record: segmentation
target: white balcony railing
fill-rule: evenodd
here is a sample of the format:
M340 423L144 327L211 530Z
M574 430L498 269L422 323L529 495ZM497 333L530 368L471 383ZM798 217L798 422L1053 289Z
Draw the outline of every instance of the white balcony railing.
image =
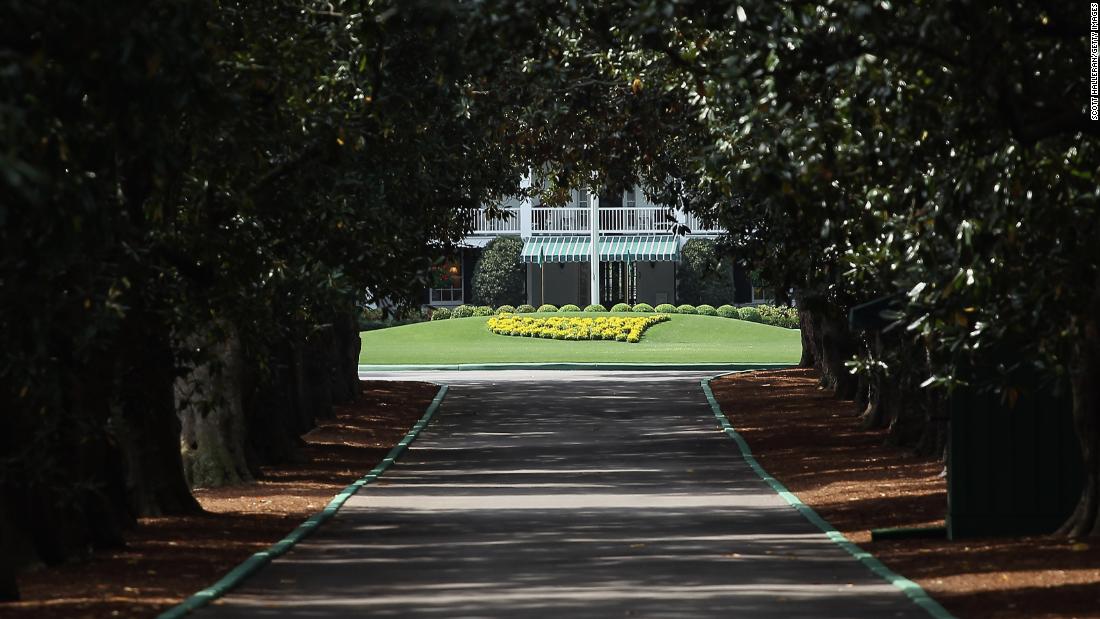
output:
M476 236L495 236L507 234L590 234L591 209L582 207L509 207L503 209L507 215L505 219L490 219L481 209L472 213L472 234ZM715 235L725 231L719 227L705 225L700 218L694 215L672 211L674 220L668 218L670 211L662 207L599 207L599 228L602 233L620 234L637 233L665 233L670 231L677 222L688 226L691 235ZM529 221L523 221L525 216L530 217Z
M479 209L471 212L473 235L491 235L516 234L520 233L520 207L502 209L506 212L506 219L490 219L484 210Z
M531 224L530 229L532 234L545 234L556 233L577 234L590 232L590 209L579 207L532 207L531 212Z
M637 207L633 208L600 208L600 231L610 233L657 233L668 232L677 221L668 219L669 211L662 207Z

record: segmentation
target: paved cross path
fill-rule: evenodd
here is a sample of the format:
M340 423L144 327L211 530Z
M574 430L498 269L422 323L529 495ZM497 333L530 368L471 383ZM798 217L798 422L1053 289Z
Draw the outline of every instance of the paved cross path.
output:
M721 617L928 617L921 609L834 544L779 497L745 465L734 442L719 430L699 385L701 373L554 371L465 372L384 375L451 384L437 416L395 466L348 501L333 521L199 615L222 617Z

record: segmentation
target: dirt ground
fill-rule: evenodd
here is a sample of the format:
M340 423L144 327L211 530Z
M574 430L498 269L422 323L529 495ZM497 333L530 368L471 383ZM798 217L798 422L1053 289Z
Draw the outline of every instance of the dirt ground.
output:
M374 467L423 413L439 388L428 383L363 381L360 401L337 408L335 416L308 434L299 461L291 465L264 468L258 481L244 485L194 492L206 513L196 517L143 518L127 538L126 549L98 553L91 561L70 564L25 574L19 579L23 601L0 604L0 617L55 618L151 617L211 584L251 554L281 539L307 517L323 508L334 495Z
M851 402L836 400L819 388L813 371L796 369L735 375L711 382L715 395L736 429L743 435L763 467L844 534L894 570L918 583L958 618L1016 618L1023 619L1100 617L1100 540L1071 540L1043 537L982 539L961 541L927 540L870 541L871 528L943 525L946 508L946 484L939 461L913 457L904 450L883 446L883 430L861 430Z

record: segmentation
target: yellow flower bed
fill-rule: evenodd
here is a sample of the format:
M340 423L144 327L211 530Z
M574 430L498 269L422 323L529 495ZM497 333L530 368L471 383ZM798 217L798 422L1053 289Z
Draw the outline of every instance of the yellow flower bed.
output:
M605 317L532 317L505 313L490 318L487 322L489 330L496 334L564 340L612 340L633 343L639 342L645 330L655 324L669 320L669 315L656 314L634 317L605 316Z

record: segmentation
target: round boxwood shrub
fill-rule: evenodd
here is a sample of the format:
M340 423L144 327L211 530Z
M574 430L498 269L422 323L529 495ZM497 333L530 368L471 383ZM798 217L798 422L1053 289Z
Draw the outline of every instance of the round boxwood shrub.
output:
M523 304L516 307L516 313L534 313L535 309L533 305L527 304Z
M690 304L683 304L677 307L678 313L685 314L696 314L697 310L696 307Z
M480 304L496 306L521 302L524 297L526 270L521 260L523 241L517 236L501 236L490 242L483 251L474 268L471 284L474 302Z
M509 313L516 313L516 308L511 305L500 305L496 310L496 314Z
M717 316L717 310L712 306L707 304L703 304L696 307L696 313L700 315L711 316Z
M451 317L451 311L446 307L439 307L433 309L431 315L431 320L438 320L447 319Z
M654 308L650 305L646 303L638 303L632 307L631 311L635 312L644 313L650 313L654 312Z
M539 306L537 312L542 313L546 313L555 312L559 310L555 305L551 304L544 304Z
M673 305L668 303L664 303L656 306L655 311L662 313L668 313L670 314L677 313L677 308Z
M619 303L614 305L611 309L612 312L628 312L632 309L630 305L626 303Z
M742 320L753 322L761 323L761 315L757 308L750 306L738 308L738 317Z
M474 314L476 316L491 316L494 314L494 310L492 306L484 305L475 307Z
M729 318L738 318L738 313L737 308L729 304L725 304L718 307L716 311L718 316Z
M583 311L588 312L607 312L607 308L601 304L590 304L585 307Z
M574 304L566 304L561 306L558 311L563 312L580 312L580 307Z
M452 318L464 318L474 316L475 307L470 305L459 305L452 310L451 315Z

